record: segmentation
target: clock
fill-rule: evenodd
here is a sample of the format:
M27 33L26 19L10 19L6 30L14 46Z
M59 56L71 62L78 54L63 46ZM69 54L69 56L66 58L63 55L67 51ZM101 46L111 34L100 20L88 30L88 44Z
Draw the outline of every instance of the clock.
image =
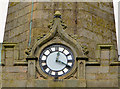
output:
M39 60L40 67L42 70L42 71L48 75L56 77L62 76L68 73L72 68L74 64L74 56L71 50L66 46L59 44L60 45L55 44L53 45L51 45L43 49L40 55Z

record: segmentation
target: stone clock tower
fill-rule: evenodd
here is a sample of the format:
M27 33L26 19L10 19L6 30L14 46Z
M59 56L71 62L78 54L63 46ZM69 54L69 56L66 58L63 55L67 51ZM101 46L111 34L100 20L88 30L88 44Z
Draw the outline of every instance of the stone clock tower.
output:
M85 72L85 61L89 59L85 56L85 52L82 49L82 47L77 41L72 38L67 34L65 32L66 27L67 27L64 23L61 18L61 13L58 11L56 11L55 15L54 13L54 18L53 20L48 27L50 28L50 32L43 37L38 38L34 45L33 45L31 49L28 48L25 52L27 54L28 54L27 58L26 58L28 62L28 77L30 80L30 86L34 84L36 82L32 80L37 77L37 73L40 78L43 78L39 80L41 81L38 80L38 83L42 84L41 83L44 81L46 85L42 85L45 87L45 86L52 87L56 86L57 87L68 87L66 86L73 87L72 82L73 81L75 81L75 83L74 87L86 87ZM34 70L34 74L33 72ZM44 80L45 79L47 80Z
M15 3L11 2L13 3L9 3L9 7L7 20L5 34L4 38L4 42L2 45L2 86L5 87L113 87L111 88L119 87L118 74L118 67L120 64L117 60L116 38L115 33L113 13L113 9L112 2L107 3L100 2L96 3L70 2L51 2L47 3L43 2L39 3ZM31 41L30 45L27 44Z

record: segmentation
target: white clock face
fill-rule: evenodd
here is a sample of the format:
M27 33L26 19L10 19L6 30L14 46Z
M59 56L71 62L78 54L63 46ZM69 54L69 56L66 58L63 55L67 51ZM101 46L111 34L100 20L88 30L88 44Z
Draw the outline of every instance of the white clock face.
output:
M40 66L43 71L44 72L49 75L54 76L61 76L69 72L72 68L74 64L74 59L73 55L71 51L68 47L61 45L53 45L46 47L42 52L39 59Z

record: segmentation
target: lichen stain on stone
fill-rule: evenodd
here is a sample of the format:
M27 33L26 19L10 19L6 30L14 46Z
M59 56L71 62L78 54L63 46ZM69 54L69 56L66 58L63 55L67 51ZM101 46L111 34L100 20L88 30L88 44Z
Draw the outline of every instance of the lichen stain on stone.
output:
M15 6L20 2L12 2L8 5L11 7L11 6Z

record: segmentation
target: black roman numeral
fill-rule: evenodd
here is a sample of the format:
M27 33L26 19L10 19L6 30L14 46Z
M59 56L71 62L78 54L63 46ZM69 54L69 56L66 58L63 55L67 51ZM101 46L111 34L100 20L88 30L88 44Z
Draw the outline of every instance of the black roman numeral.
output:
M50 51L51 54L52 52L51 48L47 49Z
M67 56L71 55L70 54L70 53L66 55Z
M68 60L68 62L72 62L72 60Z
M55 49L55 51L58 51L59 47L56 46Z
M58 72L55 72L55 75L58 76Z
M44 71L47 67L47 65L44 65L43 67Z
M48 73L51 74L52 72L52 70L49 70Z
M41 60L41 63L46 63L46 60Z
M66 64L66 67L69 71L71 67L72 66L67 65Z

